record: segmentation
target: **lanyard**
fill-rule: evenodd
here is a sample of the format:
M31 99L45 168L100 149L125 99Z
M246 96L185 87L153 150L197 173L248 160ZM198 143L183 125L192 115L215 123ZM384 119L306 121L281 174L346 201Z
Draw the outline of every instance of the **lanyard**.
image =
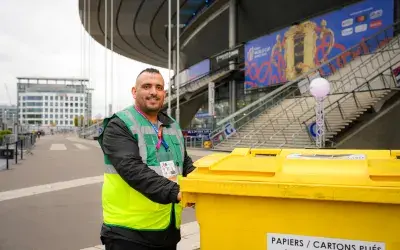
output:
M163 128L161 125L158 130L157 128L154 124L150 122L142 112L142 111L135 107L136 111L144 118L150 123L154 130L157 135L158 139L158 141L156 145L156 149L159 150L162 144L167 151L169 147L165 140L164 141L162 134Z

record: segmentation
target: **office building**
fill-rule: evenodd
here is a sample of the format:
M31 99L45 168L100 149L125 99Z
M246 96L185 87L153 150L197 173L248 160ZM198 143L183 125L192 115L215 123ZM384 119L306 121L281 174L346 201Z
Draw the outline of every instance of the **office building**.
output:
M17 118L17 106L15 105L6 105L2 104L4 105L0 105L0 121L4 121L2 122L8 121L12 121L12 120Z
M14 123L16 122L17 116L17 106L15 105L8 105L2 104L4 105L0 105L0 130L4 130L7 129L12 128Z
M74 118L83 116L85 121L92 118L92 95L91 90L88 86L88 79L62 78L41 78L19 77L17 85L18 107L18 120L21 125L32 125L40 127L74 128Z

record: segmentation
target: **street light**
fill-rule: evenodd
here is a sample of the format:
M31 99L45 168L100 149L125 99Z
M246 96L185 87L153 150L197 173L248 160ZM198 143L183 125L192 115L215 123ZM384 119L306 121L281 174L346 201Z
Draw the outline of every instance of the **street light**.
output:
M171 56L172 58L171 52L172 48L171 41L171 0L168 0L168 79L169 83L168 90L168 108L167 112L170 117L171 115Z
M180 64L180 15L180 0L177 0L177 4L176 21L176 39L177 37L176 50L177 55L176 58L176 65L175 84L177 88L176 97L177 95L176 106L176 117L175 117L178 124L180 124Z
M325 131L324 108L324 104L323 102L325 97L329 94L330 90L330 82L323 78L316 78L311 81L310 88L310 92L316 99L316 105L315 109L316 113L316 144L317 148L323 148L325 145Z

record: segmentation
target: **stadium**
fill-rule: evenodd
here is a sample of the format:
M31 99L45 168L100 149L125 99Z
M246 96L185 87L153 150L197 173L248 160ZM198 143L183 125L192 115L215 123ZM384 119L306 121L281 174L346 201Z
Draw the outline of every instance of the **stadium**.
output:
M86 31L98 42L109 49L113 44L113 51L130 59L180 72L179 77L171 76L171 115L178 119L190 141L204 146L204 134L211 142L213 149L229 151L238 147L266 148L305 147L315 147L316 133L315 99L308 91L311 80L320 76L328 79L331 85L330 94L324 99L325 111L325 130L323 141L325 147L390 148L398 147L400 141L391 120L400 117L398 103L400 52L399 30L400 4L394 0L327 0L323 1L309 0L256 1L252 0L184 0L176 1L156 0L152 1L140 0L79 0L79 6L83 23L91 22L90 30L85 24ZM171 9L171 27L169 23L169 2ZM164 109L168 109L169 104L166 99ZM169 26L171 29L171 40L169 40Z

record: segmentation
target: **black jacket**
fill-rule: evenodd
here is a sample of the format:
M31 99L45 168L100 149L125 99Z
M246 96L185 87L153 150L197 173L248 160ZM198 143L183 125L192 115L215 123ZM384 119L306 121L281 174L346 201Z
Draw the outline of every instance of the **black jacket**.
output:
M130 186L144 195L152 201L163 204L177 203L177 196L179 192L179 185L159 175L151 169L143 162L139 152L138 142L132 137L130 132L122 120L117 117L113 117L110 121L104 131L102 137L103 151L107 156L118 173ZM180 240L180 230L176 230L174 214L172 215L170 227L163 231L139 231L118 227L102 225L101 234L103 242L110 239L122 239L131 241L151 247L166 246L176 245ZM185 176L194 170L192 159L188 156L185 148L183 168L183 176ZM160 111L158 118L163 125L167 125L174 122L167 116Z

